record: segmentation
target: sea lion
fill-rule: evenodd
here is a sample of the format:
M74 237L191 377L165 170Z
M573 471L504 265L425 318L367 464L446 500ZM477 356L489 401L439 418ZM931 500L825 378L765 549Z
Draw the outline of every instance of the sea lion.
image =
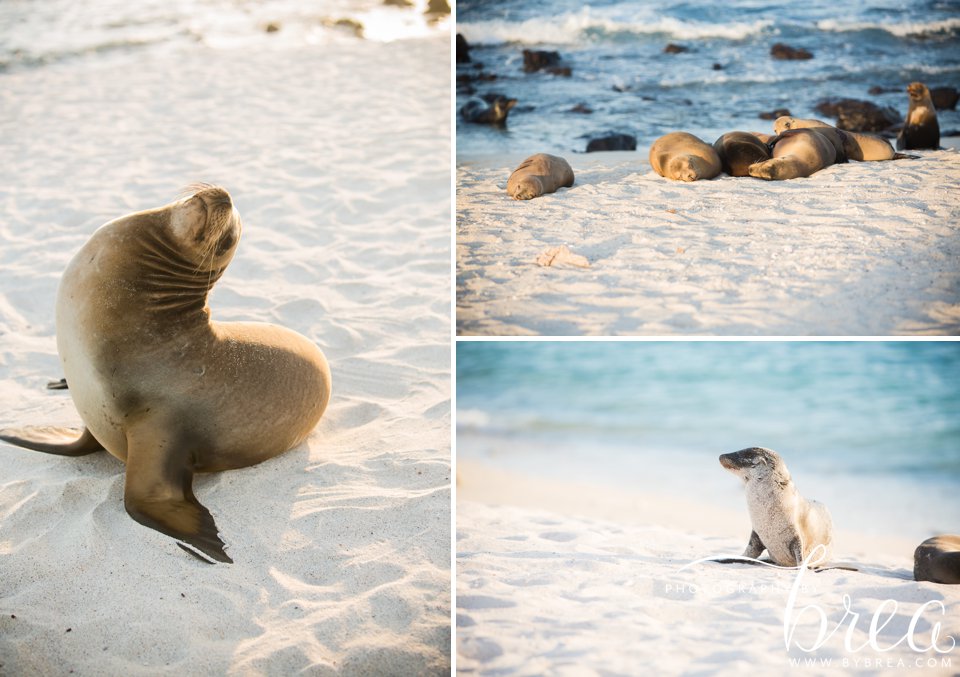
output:
M914 554L914 578L918 581L928 581L944 584L960 584L960 535L941 535L926 540L917 547Z
M928 88L920 82L913 82L907 88L909 99L909 107L905 122L897 138L897 150L922 149L938 149L940 145L940 132L935 108Z
M775 451L754 447L719 456L722 466L741 478L745 483L747 503L753 529L743 556L757 559L765 548L775 564L791 567L800 566L816 546L822 544L826 549L822 559L829 559L832 540L832 520L825 506L815 501L808 501L799 494L781 457Z
M516 200L526 200L538 197L548 193L552 193L561 187L571 187L574 182L574 172L566 160L561 157L540 153L526 158L509 177L507 187L507 193Z
M839 130L832 128L805 128L787 130L775 137L770 144L772 148L772 159L749 165L748 172L750 176L770 180L785 180L808 176L833 164L847 162Z
M731 176L738 177L749 176L748 169L750 165L770 159L772 155L766 142L753 133L738 131L723 134L714 142L713 147L720 158L723 171Z
M788 116L784 116L775 120L774 129L777 134L793 129L813 128L818 129L833 129L838 133L843 144L844 152L848 160L861 161L882 161L912 157L895 152L893 147L887 140L872 134L840 130L833 126L815 119L801 119Z
M470 97L460 109L461 116L468 122L480 124L489 124L501 126L505 125L509 111L517 104L517 100L498 95L489 95L485 98L477 97Z
M681 132L673 132L659 138L652 144L649 154L649 162L656 173L667 178L684 181L693 181L701 179L711 179L719 175L722 170L721 160L715 149L692 134Z
M332 381L324 354L310 341L292 330L265 323L212 322L206 296L234 255L241 232L241 220L226 189L198 183L187 197L165 206L125 216L102 225L72 259L62 277L56 300L57 347L70 393L85 427L82 431L56 428L26 428L0 431L0 439L27 448L60 455L77 456L104 450L126 463L124 502L128 512L136 521L179 540L217 561L230 562L213 518L192 493L194 472L213 472L250 466L282 453L301 442L316 425L329 401Z

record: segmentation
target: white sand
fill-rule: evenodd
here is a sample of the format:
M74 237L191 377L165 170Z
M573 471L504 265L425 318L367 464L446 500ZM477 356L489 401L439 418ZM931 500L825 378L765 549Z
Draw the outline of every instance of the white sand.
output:
M952 648L947 635L960 639L960 587L912 582L912 543L839 532L835 559L856 565L861 571L804 572L789 626L796 627L788 652L784 637L784 621L797 572L734 564L703 563L680 570L695 559L743 552L746 515L690 500L624 494L583 484L561 483L511 474L469 461L458 463L457 543L457 669L460 674L509 675L580 675L907 674L954 675L960 665L960 648ZM936 605L922 610L913 638L919 647L930 646L931 624L942 623L938 645L946 654L914 652L905 641L881 653L868 645L872 616L886 602L878 622L877 645L885 650L905 635L912 615L928 601L943 602L945 614ZM819 614L814 605L826 615L828 632L843 624L814 651L803 652L818 640ZM843 595L848 595L853 612L859 613L848 649L845 643L851 617L844 619ZM883 625L893 606L897 602L895 618Z
M960 154L955 150L918 152L920 160L835 165L807 179L775 182L725 176L688 184L659 177L649 168L646 148L633 152L564 155L577 175L574 187L530 201L513 201L504 192L509 175L525 156L457 158L457 328L463 335L858 335L955 334L960 332ZM591 268L539 267L534 261L544 250L563 244L589 260Z
M69 460L3 445L0 479L0 674L152 675L447 674L450 664L450 541L449 38L439 37L383 45L359 40L301 49L194 49L124 54L94 63L72 62L0 75L0 357L0 427L40 424L80 425L68 394L44 391L45 380L61 376L55 347L53 313L57 282L67 262L97 226L124 213L167 204L191 181L217 182L229 189L246 226L237 256L210 297L217 320L263 320L285 325L317 341L331 362L334 396L322 422L303 445L258 467L197 478L195 492L214 515L235 565L207 565L181 551L173 540L133 522L122 508L124 465L105 453Z

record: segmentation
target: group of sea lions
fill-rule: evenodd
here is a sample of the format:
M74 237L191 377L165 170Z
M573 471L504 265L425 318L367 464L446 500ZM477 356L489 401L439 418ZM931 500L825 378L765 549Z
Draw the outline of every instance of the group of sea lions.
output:
M773 564L785 567L803 566L817 546L823 546L822 556L810 565L816 569L849 568L845 566L822 566L818 563L830 558L834 530L831 515L824 504L800 496L782 457L770 449L753 447L719 456L721 466L743 479L752 529L743 557L755 560L766 550ZM944 584L960 584L960 535L940 535L926 540L914 550L914 580ZM737 560L718 560L724 563Z
M850 161L883 161L917 157L896 152L886 139L872 134L842 130L819 120L781 116L774 122L774 134L735 131L722 134L711 146L691 133L677 131L660 137L652 144L649 153L650 165L657 174L673 180L688 181L712 179L724 173L734 177L752 177L767 180L787 180L809 176L829 166ZM564 158L540 153L527 158L509 177L507 191L510 196L522 200L531 199L573 185L574 173ZM910 106L906 121L897 139L897 150L939 148L939 127L928 87L917 81L909 85Z

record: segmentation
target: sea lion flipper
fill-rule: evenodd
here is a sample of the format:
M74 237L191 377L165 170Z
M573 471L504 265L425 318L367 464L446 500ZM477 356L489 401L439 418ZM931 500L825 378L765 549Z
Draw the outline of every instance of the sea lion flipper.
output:
M86 428L82 429L47 426L31 426L21 428L0 430L0 440L25 448L46 453L65 456L80 456L104 450L104 448Z
M124 502L127 511L137 522L179 540L214 560L232 564L232 560L224 551L225 545L218 535L218 530L212 515L196 498L192 490L193 470L189 452L167 440L175 439L173 435L160 433L152 436L140 434L141 442L132 432L128 437L128 450Z
M758 558L765 548L764 545L756 531L752 531L750 537L748 544L744 552L743 556L755 559Z
M60 378L62 379L48 381L45 389L52 390L64 390L68 389L68 385L65 378Z

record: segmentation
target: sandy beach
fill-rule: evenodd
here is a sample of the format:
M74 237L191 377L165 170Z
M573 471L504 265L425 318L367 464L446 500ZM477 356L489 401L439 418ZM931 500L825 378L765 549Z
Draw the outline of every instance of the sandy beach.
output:
M245 224L237 255L209 299L214 319L273 322L303 333L325 351L333 376L333 398L319 425L301 446L256 467L196 478L193 490L216 518L234 565L208 565L184 553L171 539L132 521L123 507L124 464L106 454L60 458L3 445L0 498L0 674L148 675L449 674L450 665L450 151L449 34L440 29L431 37L382 43L343 36L313 45L208 46L202 43L103 52L0 73L0 143L4 158L0 179L0 426L81 425L68 393L45 391L46 381L61 377L55 342L54 307L57 285L66 263L99 225L117 216L170 203L190 183L203 181L227 187Z
M766 674L834 675L838 674L955 675L959 651L949 637L959 637L960 589L912 580L912 540L838 530L835 557L860 571L793 572L738 564L693 563L704 557L741 553L750 524L745 510L737 511L690 496L665 497L652 493L625 492L574 481L563 482L504 470L484 462L457 460L457 668L462 675L585 674L743 675L745 671ZM918 618L912 638L920 651L912 650L906 638L913 616ZM939 653L929 648L936 628ZM878 617L871 646L871 620ZM845 617L845 598L853 614Z
M917 152L921 159L835 165L804 179L776 182L725 176L685 185L656 175L647 162L648 147L633 152L565 154L577 177L572 188L529 201L513 201L504 192L509 174L528 155L457 157L457 330L460 335L940 335L960 333L960 153L955 149ZM587 259L590 267L536 265L539 254L561 244Z

